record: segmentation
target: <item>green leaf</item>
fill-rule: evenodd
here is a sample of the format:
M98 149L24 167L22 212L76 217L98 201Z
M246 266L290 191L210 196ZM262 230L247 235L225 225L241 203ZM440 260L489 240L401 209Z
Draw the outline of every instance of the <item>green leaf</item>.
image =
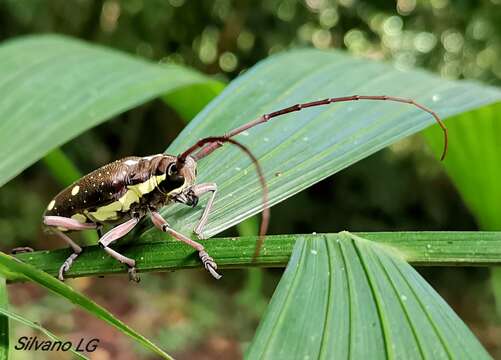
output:
M72 288L48 274L22 262L0 251L0 274L7 278L30 280L38 284L59 295L64 297L99 319L103 320L134 340L146 349L165 359L172 359L169 355L143 336L138 333L116 318L108 311L83 295L73 290Z
M7 360L9 357L9 321L8 317L0 314L0 360ZM4 277L0 277L0 313L4 310L7 311L8 305L8 296L7 292L6 281Z
M42 160L53 176L57 179L60 184L64 186L68 186L83 176L76 166L71 160L60 148L56 148L46 155Z
M0 119L0 154L10 154L0 159L0 186L50 151L88 129L122 112L158 96L191 88L204 89L206 97L219 88L216 82L187 68L175 65L157 65L127 54L58 35L45 35L20 38L0 44Z
M268 358L301 359L309 358L400 359L422 358L435 359L489 359L489 355L461 320L443 300L412 267L380 246L347 232L335 237L325 236L323 241L298 240L291 259L246 355L248 359Z
M233 82L191 122L167 150L171 154L178 154L203 136L220 135L261 115L296 103L354 94L374 95L383 94L409 97L431 108L444 118L501 100L501 90L473 83L448 81L421 71L400 72L383 63L352 58L341 52L329 52L313 50L284 52L258 64ZM250 148L258 158L264 170L269 190L270 205L275 204L383 148L434 123L432 116L410 105L377 101L359 101L307 109L286 115L254 128L236 138ZM216 182L219 189L215 204L205 231L205 236L212 236L259 212L262 206L261 188L251 161L237 148L226 145L198 163L198 182ZM162 211L173 227L189 234L201 215L203 200L195 211L180 205L170 206ZM450 148L462 145L451 141ZM155 228L157 238L165 238ZM434 131L441 134L436 126Z
M355 233L374 242L406 261L418 265L452 266L481 266L501 264L501 232L382 232L378 233ZM285 267L292 252L293 246L297 239L306 239L310 241L323 241L324 237L335 238L339 234L317 234L299 235L277 235L267 236L264 246L259 257L253 263L253 257L257 236L248 236L233 238L215 238L201 242L209 253L217 260L218 265L221 269L228 268L255 266L266 267ZM121 246L117 245L113 248L126 256L136 259L138 272L154 271L168 271L187 268L196 268L201 266L198 256L185 244L173 239L160 242L153 242L156 235L152 232L152 242L137 242ZM126 267L104 253L99 246L89 246L72 266L66 277L92 276L126 272ZM41 251L16 255L16 258L57 277L58 269L71 252L68 248L51 251ZM23 280L11 274L9 281Z
M213 82L211 83L207 83L197 84L174 91L170 92L163 97L163 100L181 116L186 121L188 121L195 117L208 103L222 91L225 85L219 82Z
M481 228L487 230L501 230L501 219L499 215L501 211L501 188L498 183L501 178L501 124L501 104L497 104L457 116L448 123L449 128L451 145L448 156L444 162L445 169L460 192L465 202L475 215ZM425 135L435 152L440 146L436 133L426 131Z
M450 149L449 155L444 164L447 172L458 189L465 202L475 215L481 229L490 230L501 230L501 202L501 188L498 183L501 176L501 140L499 136L501 132L501 123L500 118L501 104L496 104L470 113L458 115L450 125L451 140L460 145ZM496 302L497 314L501 317L501 270L494 267L491 271L491 283ZM426 137L434 150L438 147L438 140L433 133L425 132Z
M50 339L64 343L65 341L54 334L45 328L36 323L29 320L20 315L10 311L7 308L0 306L0 313L5 317L7 317L20 323L39 331L44 334ZM69 349L77 358L84 359L89 359L79 352L77 352L73 347ZM0 359L7 359L7 357L3 357Z

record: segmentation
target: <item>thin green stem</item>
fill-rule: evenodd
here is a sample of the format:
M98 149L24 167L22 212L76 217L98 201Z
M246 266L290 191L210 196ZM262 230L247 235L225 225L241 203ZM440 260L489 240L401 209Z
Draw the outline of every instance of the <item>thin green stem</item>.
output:
M376 233L355 233L359 236L374 242L414 265L455 266L483 266L501 264L501 232L378 232ZM255 266L262 267L284 267L287 263L296 239L303 238L309 241L321 241L325 236L335 242L340 234L310 234L308 235L279 235L267 236L263 250L256 262L251 262L257 236L247 236L235 238L218 238L202 241L207 250L216 260L220 268L238 268ZM116 250L137 260L137 267L140 272L159 271L169 271L187 268L196 268L202 266L195 252L184 244L174 240L162 240L159 234L159 242L139 243L131 243L125 246L115 246ZM125 267L110 257L97 246L89 246L74 263L67 277L93 276L126 272ZM60 266L69 254L68 248L51 251L42 251L15 255L19 259L55 276Z

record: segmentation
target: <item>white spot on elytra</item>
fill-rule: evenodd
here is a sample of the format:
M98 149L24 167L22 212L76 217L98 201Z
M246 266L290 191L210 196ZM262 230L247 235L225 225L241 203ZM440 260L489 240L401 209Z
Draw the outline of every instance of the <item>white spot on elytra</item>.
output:
M81 188L77 185L72 188L71 193L73 196L77 195L80 189Z
M127 160L123 163L126 165L131 166L136 164L139 162L136 160L129 160L131 159Z
M101 182L101 185L104 186L104 182Z
M47 210L49 210L49 211L53 209L55 205L55 200L52 200L48 205Z

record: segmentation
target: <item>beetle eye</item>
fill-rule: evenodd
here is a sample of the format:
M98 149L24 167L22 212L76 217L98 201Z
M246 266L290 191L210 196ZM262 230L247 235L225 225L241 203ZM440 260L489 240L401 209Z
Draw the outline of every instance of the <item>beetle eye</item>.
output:
M177 173L177 168L175 163L171 163L168 167L167 172L169 176L170 176L175 173Z

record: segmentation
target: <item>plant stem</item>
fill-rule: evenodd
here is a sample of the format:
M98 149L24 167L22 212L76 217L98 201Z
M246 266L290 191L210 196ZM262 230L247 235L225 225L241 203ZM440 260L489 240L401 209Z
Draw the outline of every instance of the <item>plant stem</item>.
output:
M373 242L396 254L412 264L422 266L481 266L501 264L501 232L377 232L373 233L356 233L356 235ZM230 238L217 238L201 241L211 256L215 258L220 268L239 268L252 266L265 267L284 267L287 263L296 239L301 238L313 241L326 237L332 241L339 241L339 234L311 234L307 235L277 235L267 236L264 247L256 262L251 262L257 236L249 236ZM158 271L169 271L187 268L196 268L201 266L197 254L185 244L172 240L162 240L160 233L159 242L133 243L126 246L115 246L116 250L137 260L137 268L139 272ZM125 267L111 258L97 246L89 246L75 262L67 276L72 277L92 276L126 272ZM18 254L16 258L45 271L55 276L60 266L69 254L69 249Z

